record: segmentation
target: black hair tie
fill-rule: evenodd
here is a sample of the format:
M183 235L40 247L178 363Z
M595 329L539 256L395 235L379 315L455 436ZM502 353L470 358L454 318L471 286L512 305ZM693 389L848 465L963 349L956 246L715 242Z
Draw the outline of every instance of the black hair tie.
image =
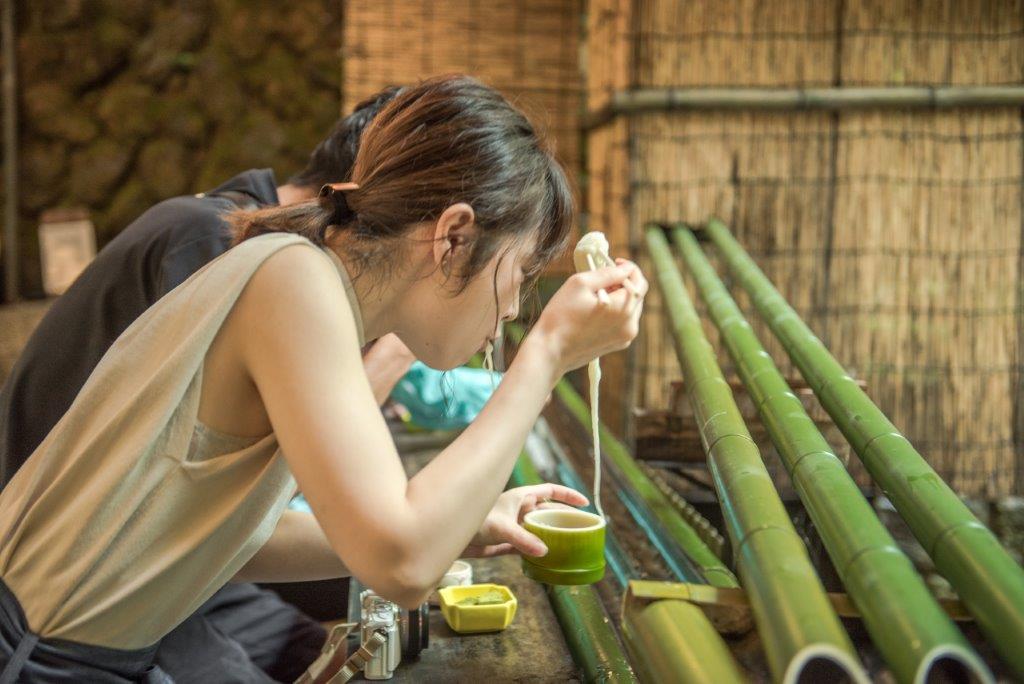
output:
M356 213L349 207L345 191L337 189L330 184L324 184L320 190L318 196L318 203L321 208L331 212L329 220L329 225L344 225L356 218Z

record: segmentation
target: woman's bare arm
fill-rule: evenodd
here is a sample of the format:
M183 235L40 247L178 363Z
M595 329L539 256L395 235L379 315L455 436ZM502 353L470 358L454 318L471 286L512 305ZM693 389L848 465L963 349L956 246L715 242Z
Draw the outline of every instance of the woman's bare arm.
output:
M309 581L346 577L350 574L332 547L314 515L302 511L286 510L269 540L232 580L239 582L286 582Z
M580 310L574 325L588 327L587 348L573 354L544 329L528 337L495 394L471 426L411 481L407 479L363 369L355 324L333 265L309 248L286 248L266 261L248 285L237 307L238 321L247 334L239 336L243 361L257 388L290 467L333 548L354 574L381 594L405 606L417 605L471 540L503 488L529 430L558 377L580 357L584 363L598 353L625 346L635 331L635 322L622 333L627 294L612 303L623 310ZM621 282L627 269L577 279L574 286L596 303L595 290Z

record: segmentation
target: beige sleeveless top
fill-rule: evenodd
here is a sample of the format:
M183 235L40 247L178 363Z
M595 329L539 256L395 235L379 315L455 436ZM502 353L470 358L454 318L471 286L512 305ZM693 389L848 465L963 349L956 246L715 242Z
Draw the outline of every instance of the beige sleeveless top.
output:
M67 412L0 495L0 576L20 601L32 630L42 636L122 649L136 649L152 645L192 613L241 568L269 538L296 486L273 434L254 439L223 435L203 426L197 420L203 363L210 345L249 279L265 259L286 246L304 244L333 260L347 292L362 345L363 332L358 305L349 279L338 257L296 235L272 234L248 240L210 263L144 313L113 343Z

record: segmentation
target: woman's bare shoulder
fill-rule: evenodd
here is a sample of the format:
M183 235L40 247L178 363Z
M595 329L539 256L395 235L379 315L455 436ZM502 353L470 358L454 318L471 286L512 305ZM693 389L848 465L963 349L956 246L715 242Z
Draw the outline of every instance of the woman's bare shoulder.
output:
M326 334L337 341L337 334L351 339L354 347L358 349L358 335L351 313L351 307L335 265L321 249L308 242L297 242L278 250L266 258L250 279L237 305L237 313L246 330L257 334L262 331L293 337L308 338Z
M308 242L296 242L279 249L264 259L253 275L247 289L259 290L262 295L276 298L284 296L302 296L316 298L344 297L344 292L335 266L323 250Z

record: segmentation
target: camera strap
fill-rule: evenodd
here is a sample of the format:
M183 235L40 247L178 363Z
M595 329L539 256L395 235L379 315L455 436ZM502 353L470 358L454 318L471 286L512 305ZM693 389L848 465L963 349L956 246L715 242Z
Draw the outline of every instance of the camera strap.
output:
M347 636L359 627L359 623L341 623L333 627L318 657L293 684L342 684L349 681L374 657L386 640L385 634L380 631L376 632L351 656L341 662L347 652Z

